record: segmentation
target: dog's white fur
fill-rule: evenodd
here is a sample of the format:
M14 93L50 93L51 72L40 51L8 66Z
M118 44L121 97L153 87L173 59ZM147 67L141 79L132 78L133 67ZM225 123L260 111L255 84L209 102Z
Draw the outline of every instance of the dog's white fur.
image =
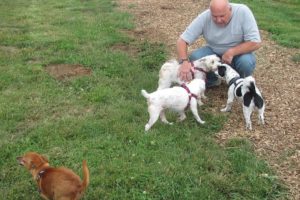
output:
M258 110L259 118L259 122L264 125L264 116L265 104L261 93L255 84L255 80L252 75L245 78L240 78L240 75L230 66L226 64L223 64L218 67L218 69L215 73L225 80L227 84L230 84L231 80L234 80L234 78L239 78L233 83L229 86L227 103L225 108L221 109L222 112L227 112L231 111L232 105L235 97L242 102L243 106L243 113L246 123L246 129L252 130L251 116L252 112L256 109Z
M148 110L150 117L149 121L145 126L145 131L149 130L157 120L160 116L161 121L167 124L173 124L168 122L165 115L165 109L171 109L179 113L179 121L183 121L186 117L184 112L186 107L190 102L190 108L196 120L201 124L206 123L198 116L197 104L197 100L192 96L189 103L189 97L190 95L187 90L180 86L173 86L175 87L158 90L154 92L149 94L145 90L141 90L142 95L147 99L148 106ZM199 100L201 98L205 90L205 81L201 79L195 79L190 82L186 86L192 94L196 95Z
M158 86L157 90L165 89L166 88L170 88L173 83L181 84L184 83L180 78L179 75L178 77L180 65L177 60L170 60L162 65L162 66L159 73L159 77ZM197 68L201 69L206 72L212 71L216 71L219 64L222 64L220 63L220 59L218 56L214 55L209 55L197 60L193 61L194 67ZM201 80L206 80L206 73L203 72L198 70L194 69L194 78L203 79Z

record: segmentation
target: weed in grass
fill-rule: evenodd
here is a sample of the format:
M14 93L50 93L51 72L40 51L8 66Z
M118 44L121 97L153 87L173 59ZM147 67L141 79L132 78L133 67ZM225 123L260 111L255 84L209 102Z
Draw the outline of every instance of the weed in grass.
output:
M295 63L299 63L300 61L300 54L296 54L292 56L292 61L297 62Z

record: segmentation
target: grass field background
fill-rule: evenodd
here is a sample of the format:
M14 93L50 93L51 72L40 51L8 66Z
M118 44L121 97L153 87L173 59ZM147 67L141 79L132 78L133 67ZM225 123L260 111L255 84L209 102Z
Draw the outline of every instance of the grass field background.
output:
M230 2L243 3L249 6L253 12L258 23L259 28L263 29L269 32L272 39L276 40L280 44L284 46L296 48L300 48L300 4L299 0L234 0Z
M212 114L207 109L209 105L200 108L200 115L206 121L206 125L199 125L188 110L188 120L170 126L157 122L147 135L144 131L144 126L148 119L146 100L139 94L142 88L152 91L156 89L159 69L166 58L166 52L162 44L142 43L125 34L134 28L131 15L117 11L117 3L110 0L69 1L41 0L1 0L0 5L0 92L0 199L20 199L25 200L40 199L36 185L28 172L17 164L16 157L28 151L35 151L48 156L51 166L65 166L72 169L82 177L82 160L86 158L90 171L90 184L83 199L218 199L267 199L284 198L286 190L265 162L255 157L251 143L245 140L231 140L224 146L220 146L214 141L214 136L226 122L225 116ZM80 64L92 70L92 75L74 78L61 81L55 79L45 72L45 67L50 64ZM174 122L177 116L173 113L168 113L167 118Z

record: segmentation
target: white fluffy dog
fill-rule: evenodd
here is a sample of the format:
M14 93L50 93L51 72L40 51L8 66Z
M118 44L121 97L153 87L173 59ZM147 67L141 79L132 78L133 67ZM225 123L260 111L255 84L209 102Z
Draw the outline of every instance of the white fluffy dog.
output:
M181 84L184 83L178 76L179 72L179 69L180 65L177 60L170 60L162 65L162 66L159 73L159 77L158 86L157 90L168 88L170 88L173 83ZM220 59L218 56L214 55L209 55L195 61L191 62L193 67L192 69L192 73L195 79L196 78L206 80L206 73L210 71L216 71L219 64L220 66L221 62L220 64Z
M222 112L230 112L235 97L243 102L243 112L246 123L246 129L252 130L251 115L254 109L258 110L260 124L264 124L264 116L265 104L262 96L259 90L256 85L253 77L249 76L245 78L241 78L239 74L230 66L226 64L221 64L218 68L217 74L224 79L229 86L227 103L225 108L221 109Z
M173 124L168 122L165 115L165 109L171 109L179 113L179 121L183 121L186 117L185 112L184 114L185 109L189 107L197 121L202 124L206 122L202 121L198 114L197 105L197 99L200 99L204 93L205 89L205 81L201 79L193 79L190 83L179 86L175 86L171 88L161 89L149 94L145 90L141 90L142 95L147 99L148 106L148 110L150 117L149 121L145 126L145 131L149 130L157 120L160 116L161 121L167 124Z

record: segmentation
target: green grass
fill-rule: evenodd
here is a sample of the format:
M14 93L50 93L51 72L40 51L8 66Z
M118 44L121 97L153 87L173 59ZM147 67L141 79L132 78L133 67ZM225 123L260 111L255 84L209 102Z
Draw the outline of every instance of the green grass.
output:
M20 199L25 200L40 199L36 185L28 172L17 164L16 157L28 151L36 151L47 156L53 166L67 166L82 176L81 161L86 158L90 171L90 184L83 199L169 199L274 199L278 197L285 197L285 189L265 162L255 157L251 144L243 140L232 140L223 148L214 141L214 136L222 127L226 120L225 116L211 114L207 109L209 105L203 107L200 112L201 116L208 123L199 126L189 111L187 121L169 126L157 122L147 135L144 131L144 126L148 119L146 100L139 94L142 88L152 91L156 88L159 68L166 58L166 52L162 44L140 43L122 32L133 28L132 18L129 14L117 12L115 2L108 0L70 1L42 0L15 1L3 0L0 4L0 92L0 199ZM53 63L81 64L93 70L93 75L62 81L55 80L45 72L45 66ZM129 51L115 50L117 45L128 47ZM172 113L167 113L170 120L175 121L177 117Z
M231 2L236 2L243 3L249 6L253 12L257 20L259 28L263 29L271 33L271 38L277 41L281 45L289 47L300 48L300 0L242 0L244 1L239 0L235 0Z

